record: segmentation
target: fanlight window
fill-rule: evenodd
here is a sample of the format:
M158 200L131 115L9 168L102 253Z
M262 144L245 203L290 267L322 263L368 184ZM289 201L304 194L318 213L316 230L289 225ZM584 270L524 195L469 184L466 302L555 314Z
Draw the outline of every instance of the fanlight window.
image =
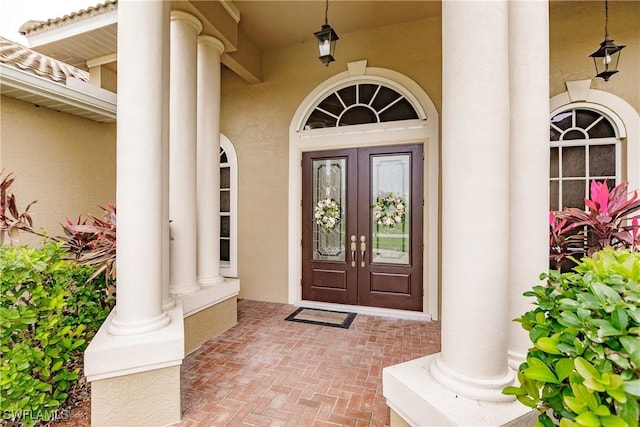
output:
M414 119L418 118L417 112L407 98L393 89L379 84L367 83L361 83L345 87L334 92L323 99L312 112L305 123L304 130L312 129L385 122Z
M585 208L584 199L589 197L590 184L592 180L607 181L610 187L616 186L619 176L620 142L617 138L614 126L607 117L596 111L576 108L559 113L551 119L550 128L550 210L558 210L568 207Z

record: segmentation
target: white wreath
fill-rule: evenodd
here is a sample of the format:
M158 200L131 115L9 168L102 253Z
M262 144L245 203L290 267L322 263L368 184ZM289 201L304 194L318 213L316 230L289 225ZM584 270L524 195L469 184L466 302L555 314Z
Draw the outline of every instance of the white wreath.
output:
M385 197L380 197L377 202L373 207L373 211L374 217L379 225L390 227L403 222L405 215L405 204L404 199L400 196L394 196L391 192Z
M328 230L333 229L338 223L340 219L341 213L340 205L333 199L328 198L326 199L320 199L314 209L314 222L318 225Z

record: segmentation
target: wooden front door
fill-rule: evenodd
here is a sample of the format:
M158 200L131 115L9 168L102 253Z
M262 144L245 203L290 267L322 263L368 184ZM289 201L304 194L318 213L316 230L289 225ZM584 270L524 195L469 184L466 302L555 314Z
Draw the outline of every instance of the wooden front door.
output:
M422 271L423 249L423 145L394 146L310 152L303 154L302 168L303 184L302 217L302 295L305 300L421 311L423 298Z

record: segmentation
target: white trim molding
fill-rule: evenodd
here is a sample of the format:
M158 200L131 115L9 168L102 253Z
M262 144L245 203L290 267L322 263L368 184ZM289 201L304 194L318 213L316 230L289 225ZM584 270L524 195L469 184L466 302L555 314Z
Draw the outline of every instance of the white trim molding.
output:
M438 279L439 191L439 140L438 113L431 99L417 83L404 75L389 69L368 67L365 60L348 64L348 69L335 75L318 85L299 105L291 121L289 131L289 198L288 251L289 277L288 303L298 305L303 304L301 286L302 270L301 266L302 254L300 243L302 233L301 203L302 191L301 160L304 151L403 144L423 144L425 156L424 175L424 233L423 240L425 244L423 264L423 314L426 318L437 319L439 310ZM339 89L358 83L373 83L390 87L405 97L415 108L419 119L308 130L303 129L305 119L324 97Z
M30 72L20 70L0 63L0 82L2 95L70 114L101 122L116 122L116 94L72 77L68 78L66 85L55 82L49 79L37 76Z

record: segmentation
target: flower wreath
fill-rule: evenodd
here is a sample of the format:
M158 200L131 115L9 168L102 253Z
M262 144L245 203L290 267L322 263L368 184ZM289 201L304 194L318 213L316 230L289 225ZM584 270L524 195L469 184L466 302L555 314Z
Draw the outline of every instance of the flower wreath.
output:
M333 199L328 198L319 200L314 209L314 222L323 228L330 230L334 228L340 220L341 212L340 205Z
M403 222L405 215L405 200L400 196L394 196L391 192L385 197L380 197L375 205L373 205L373 215L377 222L377 224L390 227Z

